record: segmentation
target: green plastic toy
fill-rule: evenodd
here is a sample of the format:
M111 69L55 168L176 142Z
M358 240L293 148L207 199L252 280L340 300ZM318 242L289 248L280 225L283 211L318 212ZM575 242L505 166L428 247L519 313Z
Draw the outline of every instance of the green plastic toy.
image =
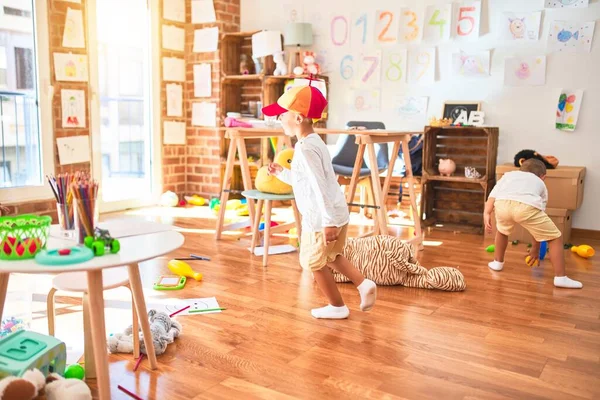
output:
M490 252L491 253L495 251L495 245L493 244L491 245L489 245L486 249L485 248L486 252Z
M79 364L72 364L67 367L64 372L64 377L67 379L72 378L76 379L83 380L85 376L85 369Z
M98 228L96 228L94 237L90 236L85 237L84 241L84 245L90 249L91 249L95 256L101 256L105 254L106 247L109 249L110 253L115 254L120 251L120 243L118 240L111 237L109 231Z

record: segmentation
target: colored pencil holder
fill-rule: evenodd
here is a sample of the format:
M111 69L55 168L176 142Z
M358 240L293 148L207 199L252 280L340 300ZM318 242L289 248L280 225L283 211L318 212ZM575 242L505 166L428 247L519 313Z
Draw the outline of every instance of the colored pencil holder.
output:
M75 229L74 218L74 202L69 203L56 203L58 219L60 227L64 231L71 231Z
M75 210L74 209L75 216L75 234L78 244L84 244L84 240L86 236L93 236L98 218L97 201L81 200L74 198Z

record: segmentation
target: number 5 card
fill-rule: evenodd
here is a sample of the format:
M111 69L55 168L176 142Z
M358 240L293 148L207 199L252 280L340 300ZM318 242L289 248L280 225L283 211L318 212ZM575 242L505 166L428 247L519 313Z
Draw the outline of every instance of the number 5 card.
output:
M464 2L457 7L455 11L455 19L454 38L459 39L475 40L479 37L481 14L481 1L474 1L472 2Z

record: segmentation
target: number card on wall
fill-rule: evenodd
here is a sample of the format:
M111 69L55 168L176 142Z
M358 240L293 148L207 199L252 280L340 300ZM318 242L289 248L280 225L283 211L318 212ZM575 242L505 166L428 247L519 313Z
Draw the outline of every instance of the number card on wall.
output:
M386 81L391 82L406 82L406 78L407 64L408 54L406 49L394 49L386 53L383 63L383 74Z
M330 21L330 37L331 43L335 46L339 47L347 45L349 41L350 31L350 26L348 17L343 15L334 15Z
M376 12L375 27L376 42L379 44L394 44L397 42L398 38L399 21L398 14L389 10L379 10Z
M444 5L431 5L426 7L425 13L423 33L423 39L427 41L436 42L449 40L451 35L452 9L452 3Z
M464 3L457 7L455 36L459 39L466 39L475 40L479 37L481 13L481 1L470 2Z
M351 42L352 46L363 46L373 44L374 21L372 13L362 12L353 14L352 19L352 23L350 37Z
M408 8L401 9L399 26L400 24L400 41L404 43L415 43L421 40L422 34L422 15L417 14L416 10Z
M360 55L359 62L359 74L357 78L359 79L361 84L376 86L381 86L381 66L382 54L381 50L377 50L369 53L364 53Z
M354 110L358 112L373 111L380 111L380 90L376 89L357 89L353 90L351 99L353 103L352 105Z
M435 82L436 52L435 46L431 48L426 48L414 50L409 53L409 83L427 84L431 84Z

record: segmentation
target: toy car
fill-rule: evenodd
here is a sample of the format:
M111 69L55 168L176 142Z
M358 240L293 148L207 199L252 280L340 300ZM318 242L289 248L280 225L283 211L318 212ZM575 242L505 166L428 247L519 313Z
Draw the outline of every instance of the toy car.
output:
M118 253L120 249L120 243L118 240L111 237L109 231L98 228L96 228L94 237L88 236L84 239L84 243L86 247L90 248L93 252L95 256L101 256L105 254L106 247L108 248L112 254Z

